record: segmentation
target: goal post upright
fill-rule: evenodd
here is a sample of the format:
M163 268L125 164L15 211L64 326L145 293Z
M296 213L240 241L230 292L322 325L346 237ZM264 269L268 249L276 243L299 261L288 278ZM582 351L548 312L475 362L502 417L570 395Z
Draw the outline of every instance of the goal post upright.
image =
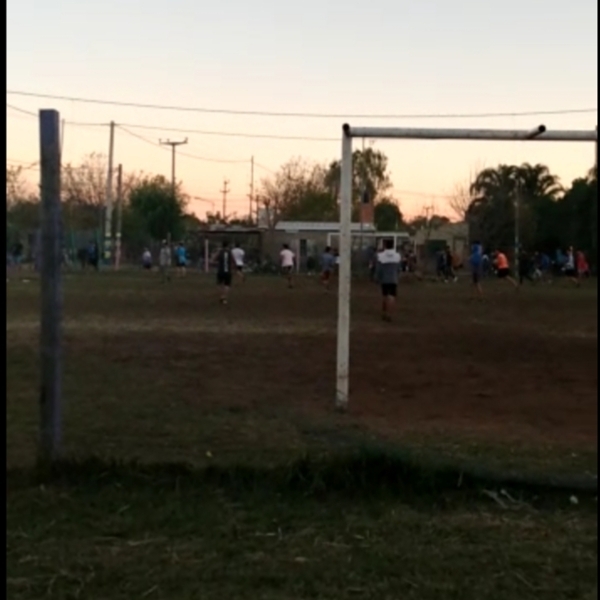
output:
M338 287L337 359L336 368L336 407L342 411L347 407L349 391L350 325L351 264L351 254L352 240L351 236L352 214L352 187L353 161L352 136L346 133L347 125L344 125L344 133L342 137L342 155L340 181L340 206Z
M353 169L352 138L431 140L447 140L514 141L595 142L595 166L597 170L597 127L593 130L564 130L548 131L543 124L530 130L486 129L395 128L375 127L352 127L345 123L342 127L342 155L340 181L339 261L336 379L336 407L342 411L348 407L349 391L350 323L351 267L351 257L352 177Z

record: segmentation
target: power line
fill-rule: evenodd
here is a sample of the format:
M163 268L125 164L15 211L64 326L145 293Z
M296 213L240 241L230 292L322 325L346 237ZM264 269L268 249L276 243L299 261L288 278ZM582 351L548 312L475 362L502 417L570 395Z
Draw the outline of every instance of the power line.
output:
M597 112L597 108L565 109L528 111L520 111L493 113L459 113L437 114L341 114L266 111L250 110L221 109L201 107L190 107L110 100L65 96L13 90L7 90L7 95L12 95L93 104L97 104L160 110L167 110L185 112L274 117L356 119L442 119L485 118L531 116L586 113Z
M65 120L66 124L77 126L88 127L100 127L109 126L110 123L91 122L71 121L66 121ZM40 116L38 114L32 111L27 110L17 106L7 103L6 107L10 109L23 114L34 118L38 118Z
M183 152L178 152L178 155L202 161L221 163L236 164L249 163L251 159L241 160L219 159L199 156ZM117 124L117 127L129 135L155 147L159 148L163 150L169 150L162 145L131 131L125 127Z
M241 132L230 132L190 129L186 129L175 127L168 127L148 125L123 123L123 125L130 128L139 129L144 129L158 131L167 131L177 133L207 135L231 137L258 138L283 140L306 141L340 142L340 137L323 137L301 136L278 134L269 134Z
M300 136L276 134L268 134L241 132L231 132L191 129L187 129L176 127L170 127L139 124L121 123L120 126L135 129L139 129L177 133L193 134L217 136L232 137L272 139L282 140L303 141L339 142L339 137L326 137ZM74 122L66 120L66 124L77 126L89 126L93 127L102 126L109 126L109 123L84 122ZM23 109L10 104L5 105L14 110L32 117L38 117L35 113ZM130 135L136 135L129 131Z

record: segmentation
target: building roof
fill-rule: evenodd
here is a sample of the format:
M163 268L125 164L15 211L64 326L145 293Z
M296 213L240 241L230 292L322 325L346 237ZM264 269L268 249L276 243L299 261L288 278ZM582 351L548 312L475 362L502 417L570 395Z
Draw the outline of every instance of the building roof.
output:
M319 232L335 232L339 231L339 222L313 222L291 221L280 221L275 225L275 230L279 231L296 232L302 231ZM362 226L362 231L368 232L376 230L373 224L365 223ZM361 232L361 224L356 222L351 224L351 230L354 232Z

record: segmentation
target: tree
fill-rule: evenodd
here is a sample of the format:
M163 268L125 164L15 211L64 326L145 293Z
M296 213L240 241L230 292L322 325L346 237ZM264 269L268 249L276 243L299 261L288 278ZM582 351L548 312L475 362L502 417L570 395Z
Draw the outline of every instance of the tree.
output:
M262 180L259 193L260 202L265 210L269 227L273 227L279 220L329 221L337 219L338 210L336 200L329 190L326 181L327 172L322 166L305 162L299 159L292 159L281 167L274 177Z
M80 165L75 166L69 163L63 167L62 176L62 188L63 202L68 205L79 206L85 205L98 208L105 205L107 186L107 159L103 154L91 153L84 158Z
M23 171L22 167L13 167L7 166L6 176L7 228L7 242L11 242L21 237L21 232L31 231L39 227L40 219L40 210L39 199L32 194L28 193L26 184L23 177Z
M554 215L554 224L553 237L558 247L565 248L572 245L586 253L595 267L597 252L597 205L598 199L597 180L587 177L574 180L570 187L556 204Z
M371 203L375 201L389 190L392 186L388 169L388 158L382 151L369 148L363 150L354 150L353 155L353 204L357 204L365 191ZM330 192L334 197L338 198L341 173L341 161L337 160L330 163L326 173L325 182Z
M409 221L407 225L410 232L413 234L421 230L427 230L429 234L431 231L450 223L450 219L445 216L434 214L429 215L427 210L424 210L425 214L415 217Z
M389 198L384 197L374 205L374 222L378 231L398 231L403 223L403 216L396 202Z
M506 248L514 247L516 206L518 199L519 213L519 232L522 243L526 246L536 245L547 226L542 217L547 212L551 204L556 202L562 190L557 176L553 175L545 165L531 165L526 163L520 166L506 165L485 169L479 173L469 188L473 199L467 212L472 236L484 240L487 245Z
M473 199L471 192L472 186L476 178L478 173L482 172L485 168L481 164L474 169L470 171L469 177L467 182L456 185L449 199L448 204L458 220L462 222L466 220L470 205Z
M62 179L62 199L67 229L94 229L105 226L102 221L106 202L108 163L106 156L95 153L91 153L83 158L82 162L78 165L68 164L63 168ZM124 173L122 180L122 191L125 203L131 191L143 178L143 174L131 173Z
M6 195L7 209L11 208L20 201L24 200L27 196L26 185L23 179L23 169L19 166L15 167L11 166L7 166L6 171Z
M174 197L171 182L161 175L143 178L130 192L127 205L124 211L127 215L127 224L135 223L138 228L144 225L147 235L154 240L166 239L170 233L172 239L180 239L184 231L184 217L187 202L178 184ZM124 234L125 232L125 217L124 219Z

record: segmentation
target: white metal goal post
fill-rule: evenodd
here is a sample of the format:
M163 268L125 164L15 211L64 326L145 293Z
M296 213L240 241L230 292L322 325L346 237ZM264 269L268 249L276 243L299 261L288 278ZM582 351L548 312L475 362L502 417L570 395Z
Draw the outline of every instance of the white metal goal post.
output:
M343 410L347 409L349 392L350 317L351 269L352 174L353 170L352 143L353 138L388 139L467 140L506 141L595 142L597 167L597 131L579 130L547 131L545 126L541 125L531 130L475 129L400 128L352 127L345 123L342 128L342 150L340 198L338 316L337 335L336 390L336 408Z

